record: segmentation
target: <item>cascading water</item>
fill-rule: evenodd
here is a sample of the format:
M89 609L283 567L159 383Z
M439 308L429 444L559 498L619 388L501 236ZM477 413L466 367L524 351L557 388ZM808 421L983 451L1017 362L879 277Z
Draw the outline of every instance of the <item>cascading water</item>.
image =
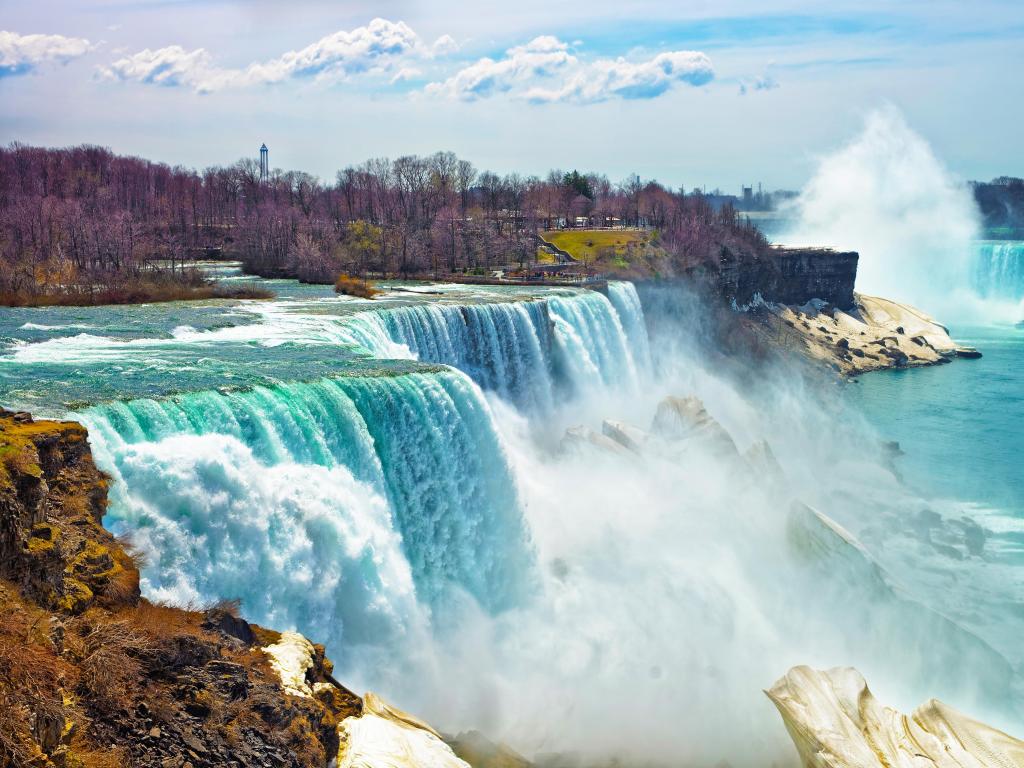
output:
M970 710L983 699L1013 716L1014 671L997 652L934 610L936 605L1010 654L1021 622L1000 615L998 601L979 599L975 584L1008 579L1013 572L989 561L956 562L970 578L931 557L931 540L914 537L923 504L872 458L872 441L851 438L843 423L789 376L760 377L752 391L702 358L704 308L695 306L649 343L645 315L632 285L611 283L608 294L539 291L518 301L432 299L361 303L326 295L311 301L252 306L261 322L223 327L219 316L189 330L178 318L159 334L125 340L37 330L49 316L32 316L37 329L0 328L0 335L33 334L0 356L3 391L27 397L69 401L89 428L98 463L114 477L108 521L148 554L143 587L150 598L200 602L240 596L246 617L282 629L295 627L326 643L346 682L374 688L445 727L482 729L527 751L581 750L583 754L704 764L759 765L789 749L761 691L792 663L853 664L890 687L885 697L903 703L938 694ZM676 455L641 451L556 451L539 435L558 418L600 429L603 418L631 418L646 427L661 397L697 393L743 449L768 437L781 466L764 468L748 457L695 449ZM882 565L805 512L794 519L793 498L816 505L889 557Z
M601 294L582 292L528 300L469 303L418 303L339 315L297 310L287 303L253 306L264 322L200 330L178 325L167 335L120 339L77 333L13 347L13 360L24 366L77 366L86 389L65 394L69 401L120 391L137 393L72 412L89 427L98 463L114 477L108 525L129 533L150 558L143 581L147 595L176 602L206 602L225 597L240 597L249 618L328 639L335 649L364 646L380 653L430 624L430 615L465 593L488 612L502 611L522 600L535 586L532 548L512 470L479 387L535 413L551 411L557 398L598 387L635 383L636 365L616 308ZM334 346L385 358L406 357L421 361L373 373L328 374ZM631 286L618 288L635 334L643 317ZM186 375L198 385L197 391L142 396ZM290 380L309 371L320 377L306 382ZM284 377L279 384L252 371ZM422 363L443 363L466 374ZM234 388L211 388L219 378Z
M532 394L543 408L549 409L553 402L555 384L553 380L551 343L546 302L538 301L461 305L420 304L377 312L361 313L347 325L354 340L378 356L386 356L395 345L407 347L412 356L421 361L452 365L467 373L484 388L512 402L520 402L524 394Z
M636 386L638 367L650 364L640 304L632 283L609 283L609 299L594 291L530 301L463 305L423 304L360 314L345 326L350 338L377 356L390 356L397 345L406 347L417 360L455 366L470 375L480 386L519 406L529 405L548 413L558 398L589 391L596 387Z
M208 600L227 595L238 597L261 619L361 637L365 626L402 620L390 590L395 585L401 602L413 595L427 605L436 604L454 584L492 611L508 606L525 592L530 571L530 547L508 465L477 387L460 373L441 371L390 376L345 377L223 393L210 391L157 400L136 400L89 408L78 415L92 432L98 461L116 477L111 523L135 532L158 559L145 573L147 591L169 598Z
M973 272L974 286L981 297L1016 301L1024 300L1024 241L990 241L977 242L975 246Z

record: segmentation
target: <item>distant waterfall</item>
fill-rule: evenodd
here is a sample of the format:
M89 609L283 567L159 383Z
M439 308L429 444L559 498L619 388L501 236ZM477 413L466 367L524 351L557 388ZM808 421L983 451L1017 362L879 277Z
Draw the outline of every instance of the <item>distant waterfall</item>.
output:
M983 241L976 244L973 275L975 288L982 297L989 298L998 298L1016 300L1024 299L1024 241Z
M146 594L159 598L202 601L220 597L240 597L251 618L356 643L401 632L422 606L436 605L453 585L473 595L485 609L499 610L515 603L529 584L533 557L513 478L480 390L460 372L438 372L339 378L228 392L207 391L158 400L137 400L94 406L77 415L89 428L99 464L114 476L110 522L129 531L153 560L144 571Z
M532 405L548 411L558 397L600 386L636 386L638 372L649 364L648 342L640 303L632 283L610 283L608 297L593 291L526 301L467 304L422 304L362 313L345 324L352 339L378 357L394 356L396 344L404 346L420 361L452 365L468 374L482 387L519 406Z

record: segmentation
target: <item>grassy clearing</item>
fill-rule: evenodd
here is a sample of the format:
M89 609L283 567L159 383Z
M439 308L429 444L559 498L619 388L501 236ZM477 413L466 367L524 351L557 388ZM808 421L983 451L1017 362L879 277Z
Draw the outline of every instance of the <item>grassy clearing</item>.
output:
M563 230L561 231L547 231L542 234L544 239L569 253L579 260L593 261L597 258L601 249L612 248L618 256L624 253L630 244L642 245L649 240L650 233L646 231L632 230Z

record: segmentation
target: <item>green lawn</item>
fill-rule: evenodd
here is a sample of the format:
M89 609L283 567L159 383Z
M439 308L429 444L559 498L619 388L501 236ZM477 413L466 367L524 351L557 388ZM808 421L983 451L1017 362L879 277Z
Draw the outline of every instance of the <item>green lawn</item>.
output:
M599 249L610 247L618 254L623 254L630 243L642 243L648 240L650 233L646 231L620 230L560 230L556 231L546 231L541 234L544 239L569 253L579 260L593 261L598 255Z
M545 249L539 248L537 250L536 259L537 263L547 264L556 263L554 255Z

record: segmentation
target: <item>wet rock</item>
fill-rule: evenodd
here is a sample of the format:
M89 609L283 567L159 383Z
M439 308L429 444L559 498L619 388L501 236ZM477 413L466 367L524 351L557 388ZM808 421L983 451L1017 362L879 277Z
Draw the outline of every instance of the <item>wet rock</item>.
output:
M238 640L246 646L250 646L256 643L256 636L248 622L234 614L231 610L219 606L206 611L203 625L206 629L219 632L227 636Z
M638 427L624 422L609 420L605 420L602 424L602 434L634 453L641 453L645 445L650 441L651 435Z
M568 428L561 442L562 449L567 451L594 450L611 454L624 455L632 455L629 450L620 443L603 434L597 432L587 427L581 425Z
M695 396L688 397L668 397L660 402L651 427L652 433L668 441L694 441L719 455L739 456L739 453L731 436L707 411L702 401Z

